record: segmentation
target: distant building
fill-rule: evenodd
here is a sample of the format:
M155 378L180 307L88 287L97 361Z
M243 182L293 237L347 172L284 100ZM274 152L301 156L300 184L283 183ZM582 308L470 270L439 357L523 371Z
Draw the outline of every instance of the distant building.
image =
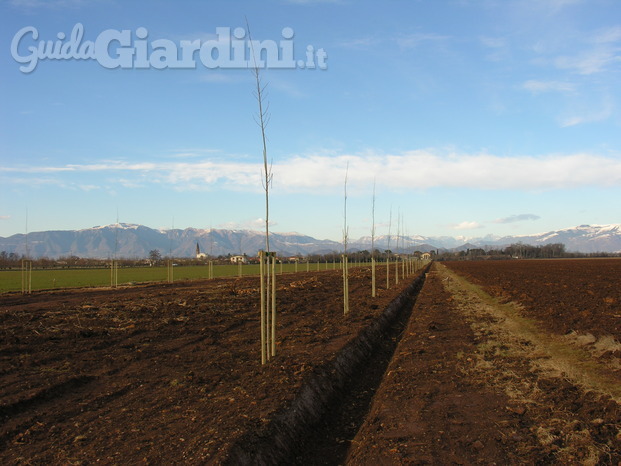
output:
M247 259L248 258L244 255L237 255L235 256L231 256L230 261L231 259L231 263L236 264L240 264L238 263L245 264L248 262Z
M207 258L207 256L206 254L201 252L200 249L199 244L197 241L196 248L196 259L203 259Z
M426 260L432 259L431 258L431 254L428 252L426 252L421 255L421 259Z

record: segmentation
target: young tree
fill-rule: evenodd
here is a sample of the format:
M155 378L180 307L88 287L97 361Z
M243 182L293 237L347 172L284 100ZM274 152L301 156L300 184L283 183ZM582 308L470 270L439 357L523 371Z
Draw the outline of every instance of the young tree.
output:
M275 256L270 252L269 231L269 195L272 178L271 164L268 165L266 137L266 129L269 119L269 106L265 101L267 84L263 85L251 34L249 24L246 18L246 23L253 61L252 73L255 79L255 90L254 94L258 105L258 112L256 120L261 132L263 160L262 185L265 192L265 252L260 254L261 260L261 343L261 360L264 365L275 353L276 315L276 305L275 293L276 289L275 278Z
M347 189L348 171L348 167L349 163L347 163L345 176L344 187L344 217L343 240L344 245L343 264L343 282L344 304L344 315L348 314L349 310L349 303L348 280L348 261L347 250L348 236L347 213Z
M389 280L390 276L390 260L391 252L390 248L391 234L392 212L392 207L391 205L390 212L389 223L388 236L388 240L386 252L386 288L388 289L390 288L390 284Z
M372 217L371 240L371 257L372 279L372 297L376 297L376 286L375 253L374 243L375 237L375 200L376 182L374 178L373 192L372 205Z

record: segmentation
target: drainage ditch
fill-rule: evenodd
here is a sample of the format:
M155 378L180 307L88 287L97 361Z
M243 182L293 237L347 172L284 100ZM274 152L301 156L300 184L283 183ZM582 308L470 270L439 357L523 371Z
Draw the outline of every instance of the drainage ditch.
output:
M423 285L429 264L404 291L388 305L384 312L341 350L334 358L316 369L314 375L303 384L294 400L286 407L275 414L265 430L260 433L250 433L244 436L233 445L228 455L227 464L302 464L307 465L340 464L344 459L351 440L361 425L370 406L373 395L378 387L410 316L417 296Z

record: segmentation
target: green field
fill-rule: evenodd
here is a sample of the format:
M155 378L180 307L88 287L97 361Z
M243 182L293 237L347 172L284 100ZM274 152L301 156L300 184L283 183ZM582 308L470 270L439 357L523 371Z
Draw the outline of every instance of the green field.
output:
M76 287L92 287L111 286L111 272L109 268L90 268L88 269L32 269L31 282L32 291ZM167 278L167 267L128 267L118 269L118 285L147 282L165 282ZM209 270L207 265L203 266L179 266L173 267L173 280L205 279L209 278ZM22 291L22 270L5 270L0 272L0 292ZM213 265L214 277L229 277L238 276L240 268L236 265ZM242 265L241 270L244 275L259 275L259 264ZM310 263L307 268L311 271L333 269L334 264L316 263ZM296 264L276 264L277 273L295 272ZM307 263L302 263L297 266L297 271L306 271Z

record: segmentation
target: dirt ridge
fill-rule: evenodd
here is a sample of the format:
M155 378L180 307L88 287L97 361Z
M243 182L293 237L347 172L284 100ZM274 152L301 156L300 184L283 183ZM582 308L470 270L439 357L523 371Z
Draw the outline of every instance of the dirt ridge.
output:
M365 328L332 359L316 369L312 376L304 382L298 393L290 404L275 414L265 429L260 432L247 434L241 438L232 446L225 464L279 464L290 460L301 440L312 427L317 424L335 402L342 397L342 393L355 377L361 377L358 373L369 359L390 327L399 319L407 319L417 295L423 287L428 265L400 295L392 301L381 315Z
M565 372L547 370L547 364L557 362L558 354L545 348L553 336L530 333L536 329L528 320L520 321L520 312L483 294L452 274L441 264L435 263L417 300L410 320L364 422L353 440L345 464L357 465L378 464L608 464L621 464L621 407L608 395L569 378ZM610 371L609 377L614 380L616 375Z

